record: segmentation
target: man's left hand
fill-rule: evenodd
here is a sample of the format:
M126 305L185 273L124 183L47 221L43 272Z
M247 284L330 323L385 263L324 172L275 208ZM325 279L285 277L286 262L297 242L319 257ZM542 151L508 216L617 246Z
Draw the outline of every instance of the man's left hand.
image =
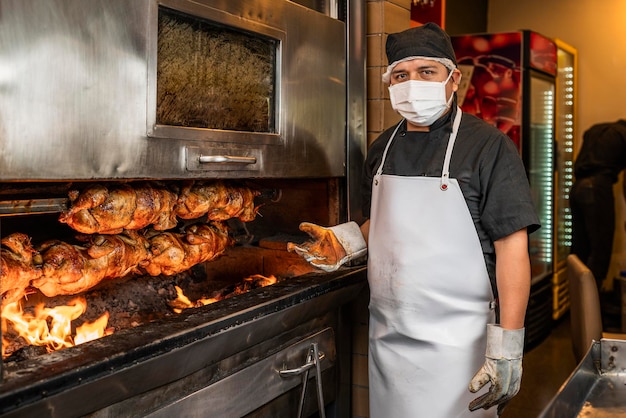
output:
M487 409L498 404L498 416L501 414L508 401L516 395L520 388L522 373L522 365L524 334L524 328L516 330L507 330L493 324L487 324L487 346L485 363L472 379L468 389L473 393L477 392L488 383L491 383L489 391L470 402L469 409L473 411L481 408Z

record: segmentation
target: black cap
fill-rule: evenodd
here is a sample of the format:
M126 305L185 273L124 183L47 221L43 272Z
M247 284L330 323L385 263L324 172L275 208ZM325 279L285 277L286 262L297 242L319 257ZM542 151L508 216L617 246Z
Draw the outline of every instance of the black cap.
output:
M389 64L391 64L411 56L437 58L447 58L456 66L456 56L449 35L440 27L434 23L430 22L421 26L412 28L399 33L389 34L386 43L386 52Z

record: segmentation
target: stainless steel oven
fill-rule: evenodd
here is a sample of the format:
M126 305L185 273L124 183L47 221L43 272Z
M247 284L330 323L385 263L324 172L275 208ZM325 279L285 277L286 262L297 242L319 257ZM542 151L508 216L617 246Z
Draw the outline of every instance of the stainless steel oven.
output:
M16 340L3 313L3 359L0 371L0 416L90 416L94 417L165 416L346 416L350 402L350 304L365 287L365 266L357 264L334 273L318 272L286 249L286 241L304 240L297 227L303 220L325 225L360 219L358 185L365 146L365 5L360 1L217 0L0 0L0 234L3 258L27 247L28 263L38 269L51 243L85 254L84 240L107 242L107 234L79 234L60 218L77 203L75 195L92 190L132 194L152 187L176 204L190 188L226 184L249 191L254 195L254 217L222 219L230 242L223 252L176 274L145 274L141 267L87 288L50 297L27 282L19 299L24 311L74 303L75 296L87 301L84 315L109 315L107 336L55 351ZM149 241L157 232L183 238L195 220L178 218L164 231L153 231L154 224L131 233ZM179 288L199 302L177 314L170 308ZM257 285L256 275L277 277L275 285ZM202 306L201 298L220 294L220 301ZM16 279L3 272L3 283ZM210 223L206 213L199 221Z
M0 180L126 179L145 178L267 177L329 177L345 175L348 42L345 22L290 1L245 0L108 0L3 0L1 5L0 48L0 147Z

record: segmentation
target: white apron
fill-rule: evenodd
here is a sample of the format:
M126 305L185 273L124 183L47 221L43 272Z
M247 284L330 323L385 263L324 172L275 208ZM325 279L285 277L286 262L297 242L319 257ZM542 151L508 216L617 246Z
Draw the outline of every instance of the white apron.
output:
M390 138L373 181L372 204L368 250L368 277L370 288L369 364L370 416L374 418L415 418L496 417L496 408L470 412L467 404L478 395L468 391L469 382L485 361L486 323L494 321L492 291L477 232L456 179L448 179L449 164L462 112L457 109L443 167L442 177L412 177L381 174L386 155L400 124Z

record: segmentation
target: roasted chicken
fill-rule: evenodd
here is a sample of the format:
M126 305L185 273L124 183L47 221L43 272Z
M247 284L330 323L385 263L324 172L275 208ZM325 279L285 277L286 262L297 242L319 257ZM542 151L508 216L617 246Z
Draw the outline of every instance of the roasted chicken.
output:
M226 226L218 222L207 224L194 224L189 226L183 234L168 232L163 232L149 238L151 257L149 263L144 267L148 274L154 276L162 274L171 275L187 270L197 264L214 259L225 251L228 246L232 244Z
M148 250L149 246L148 240L134 231L127 231L123 234L113 235L96 235L89 237L85 246L73 245L57 240L48 241L42 244L40 248L43 262L43 275L32 282L32 286L39 289L46 296L69 295L86 291L106 279L123 277L130 273L141 273L139 268L149 262L150 254Z
M30 285L32 280L38 279L42 274L42 270L34 264L34 258L38 258L38 254L31 244L30 239L26 234L20 233L14 233L6 237L1 240L0 287L0 294L2 297L2 304L6 304L14 302L22 298L25 294L26 288Z
M146 184L132 186L124 184L109 187L98 184L81 191L73 189L69 192L70 208L59 215L59 221L82 233L89 234L118 234L125 230L137 230L152 225L155 230L166 230L177 226L177 221L173 208L177 198L177 194L161 186Z
M172 275L187 270L197 264L214 259L233 243L226 226L218 221L237 218L245 222L253 220L258 210L253 201L261 192L244 187L233 186L220 181L208 182L190 182L179 190L156 183L122 184L113 185L95 184L81 190L73 189L69 191L70 206L59 217L59 221L82 233L85 245L74 245L58 240L46 241L34 250L27 235L17 234L2 241L2 294L4 299L12 301L20 298L29 285L40 290L45 296L68 295L86 291L106 279L123 277L130 273L157 275ZM187 226L184 233L160 232L178 226L177 216L186 220L206 216L209 222ZM144 231L148 236L140 235L136 230L153 227ZM38 263L33 263L32 254L38 254Z
M254 198L260 194L259 192L245 187L230 186L222 182L194 182L182 187L174 210L177 216L183 219L194 219L206 215L209 221L221 221L233 218L238 218L245 223L255 219L258 209L255 205Z

